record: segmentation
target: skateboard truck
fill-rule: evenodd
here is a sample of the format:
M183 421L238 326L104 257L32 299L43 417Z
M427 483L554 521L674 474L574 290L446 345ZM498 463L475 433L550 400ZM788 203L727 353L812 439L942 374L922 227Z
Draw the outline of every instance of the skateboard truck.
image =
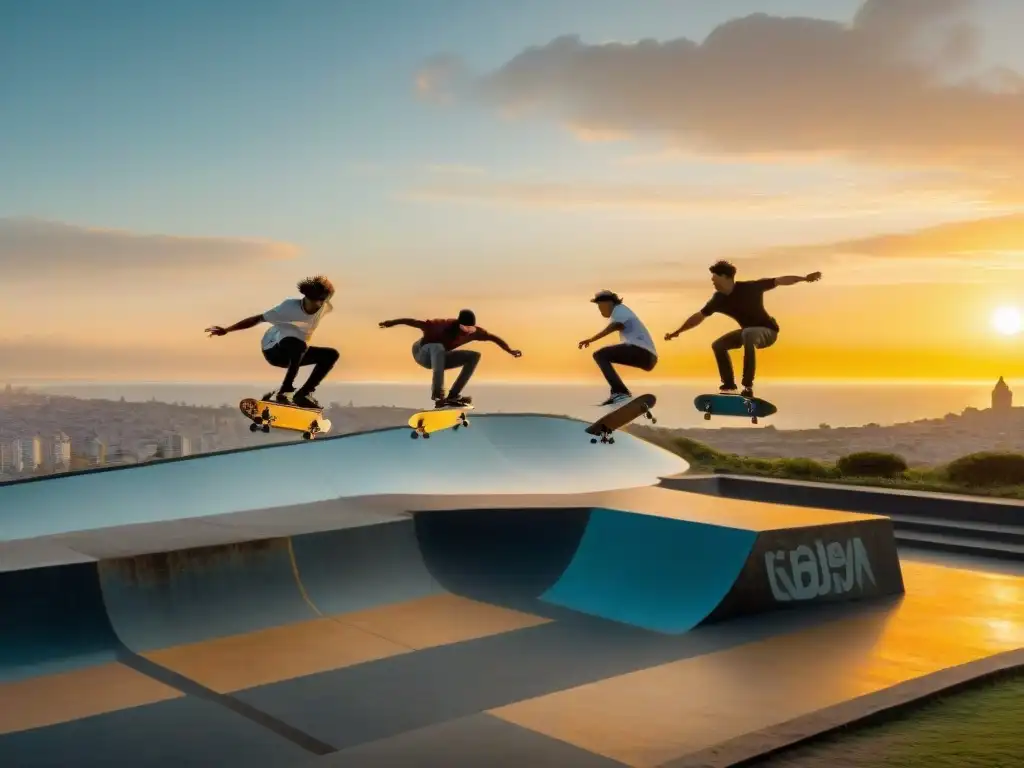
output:
M261 413L258 421L254 421L249 427L251 432L262 431L265 433L270 433L270 424L277 418L270 414L269 409L265 407Z

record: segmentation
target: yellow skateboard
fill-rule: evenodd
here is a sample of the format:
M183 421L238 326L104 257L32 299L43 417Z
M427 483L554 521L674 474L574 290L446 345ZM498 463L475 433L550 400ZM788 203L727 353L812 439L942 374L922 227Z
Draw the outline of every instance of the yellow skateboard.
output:
M472 405L456 407L438 408L413 414L407 422L412 431L409 436L414 440L421 436L428 439L432 433L451 428L456 431L462 426L469 427L469 421L466 414L473 409Z
M253 422L250 426L250 431L255 432L260 430L269 434L271 427L302 432L302 437L307 440L313 439L317 434L325 434L331 430L331 421L323 417L323 409L310 409L263 399L246 398L240 401L239 406L242 413Z

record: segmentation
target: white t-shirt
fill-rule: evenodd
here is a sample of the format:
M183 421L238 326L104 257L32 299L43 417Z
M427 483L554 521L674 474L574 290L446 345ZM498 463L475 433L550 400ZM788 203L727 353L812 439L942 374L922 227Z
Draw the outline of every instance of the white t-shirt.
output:
M657 357L656 349L652 338L648 330L633 311L623 304L618 304L612 311L610 317L611 321L620 323L624 326L619 334L620 342L639 346L649 351Z
M266 350L274 346L284 338L291 337L298 338L308 343L323 316L334 310L329 301L325 302L315 314L308 314L303 308L301 298L292 298L284 301L275 307L263 313L263 319L271 325L262 337L262 348Z

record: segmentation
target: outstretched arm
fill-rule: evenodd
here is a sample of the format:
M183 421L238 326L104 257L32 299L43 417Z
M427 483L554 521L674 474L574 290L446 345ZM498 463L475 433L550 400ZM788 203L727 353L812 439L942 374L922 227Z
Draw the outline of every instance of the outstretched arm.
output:
M481 341L488 341L495 344L514 357L519 357L522 353L518 350L512 349L504 340L497 336L488 332L480 330L476 336L476 338Z
M677 337L682 333L692 329L701 324L707 318L702 312L698 311L693 314L676 330L666 335L666 340L670 340Z
M254 327L264 321L264 317L261 313L257 315L251 316L239 321L229 327L214 326L206 329L207 333L212 336L222 336L232 332L248 329Z
M803 276L798 276L794 275L782 276L774 278L774 284L777 286L788 286L803 282L815 282L821 278L821 272L816 272Z
M600 332L579 343L581 348L586 346L603 338L608 335L621 330L624 328L624 324L617 321L612 321Z
M388 328L400 325L410 326L420 330L424 329L426 325L424 321L417 320L409 318L398 318L400 319L387 320L379 323L379 327L384 328Z

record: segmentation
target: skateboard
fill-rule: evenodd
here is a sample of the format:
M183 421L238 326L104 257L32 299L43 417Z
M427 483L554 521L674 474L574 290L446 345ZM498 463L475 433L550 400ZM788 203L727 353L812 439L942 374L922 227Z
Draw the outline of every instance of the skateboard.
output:
M704 394L696 397L694 403L696 410L703 411L705 420L710 420L712 414L726 416L741 417L745 416L750 418L752 423L757 424L759 418L774 415L777 411L777 407L768 401L756 397L747 398L737 394Z
M331 430L331 421L323 417L323 409L307 408L276 402L267 398L261 399L246 398L240 401L239 406L242 413L253 422L250 426L250 431L255 432L260 430L269 434L271 427L302 432L303 439L309 440L320 434L325 434Z
M410 437L415 440L422 435L425 439L430 437L431 433L451 428L456 431L462 426L468 427L470 423L466 414L474 408L472 405L438 408L413 414L407 422L411 430Z
M631 423L642 414L653 423L658 423L651 411L656 402L656 397L652 394L645 394L637 397L613 411L603 416L585 429L586 433L592 435L590 443L602 443L613 444L615 440L611 433Z

